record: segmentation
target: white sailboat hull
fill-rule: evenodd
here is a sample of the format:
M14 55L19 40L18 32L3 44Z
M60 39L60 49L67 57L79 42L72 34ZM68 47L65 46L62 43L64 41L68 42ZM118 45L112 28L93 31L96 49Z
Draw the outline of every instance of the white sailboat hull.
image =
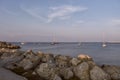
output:
M102 44L102 47L106 47L107 45L106 44Z

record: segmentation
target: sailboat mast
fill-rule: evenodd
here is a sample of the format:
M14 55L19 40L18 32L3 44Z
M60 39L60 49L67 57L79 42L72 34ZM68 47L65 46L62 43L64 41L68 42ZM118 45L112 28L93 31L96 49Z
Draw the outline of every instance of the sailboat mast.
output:
M104 33L103 31L102 38L102 42L105 43L105 40Z

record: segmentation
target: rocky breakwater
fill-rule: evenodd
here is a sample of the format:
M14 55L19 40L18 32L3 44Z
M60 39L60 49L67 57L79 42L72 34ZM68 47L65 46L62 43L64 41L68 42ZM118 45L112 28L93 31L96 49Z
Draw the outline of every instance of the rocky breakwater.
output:
M20 47L21 46L14 45L10 43L0 41L0 48L13 49L19 49Z
M13 52L2 52L0 56L0 62L1 68L7 69L8 70L13 72L10 74L16 73L19 77L16 78L22 77L19 79L25 80L120 80L120 68L119 66L109 65L105 65L99 66L93 61L92 57L88 56L89 55L81 54L77 56L79 57L75 57L73 58L68 56L58 55L51 54L47 53L40 52L40 51L35 53L31 50L25 51L21 51L17 50ZM7 80L14 80L12 79L4 79ZM8 73L6 71L6 77ZM14 78L16 75L13 75ZM1 78L1 73L0 76ZM4 72L3 70L2 72Z
M22 51L19 51L20 47L21 46L14 45L10 43L0 41L0 80L28 80L26 78L16 74L13 72L7 69L8 68L13 67L13 64L17 62L22 60L22 55L21 57Z
M2 52L3 53L8 52L8 53L17 52L15 51L21 48L21 47L13 44L1 41L0 42L0 56Z

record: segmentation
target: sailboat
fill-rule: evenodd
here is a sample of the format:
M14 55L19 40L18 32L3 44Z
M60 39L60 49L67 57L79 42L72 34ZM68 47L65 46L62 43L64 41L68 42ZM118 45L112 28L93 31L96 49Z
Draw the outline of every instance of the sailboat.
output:
M103 40L102 47L107 47L107 45L104 40L104 32L103 35Z
M51 42L51 46L52 45L60 44L58 42Z
M26 43L22 42L21 41L21 45L24 45Z
M103 42L102 47L105 47L108 46L104 43Z
M52 43L51 41L51 45L55 45L60 43L56 42L55 36Z

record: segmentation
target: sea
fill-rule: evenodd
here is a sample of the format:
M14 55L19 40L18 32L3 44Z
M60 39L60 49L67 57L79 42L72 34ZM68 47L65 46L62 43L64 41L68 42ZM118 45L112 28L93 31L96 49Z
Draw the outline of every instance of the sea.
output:
M51 53L56 55L59 54L67 56L76 57L80 54L86 54L92 57L95 62L100 65L104 64L113 65L120 65L120 43L106 43L106 47L102 47L102 42L79 42L81 43L77 42L60 42L56 44L52 45L54 44L51 44L51 42L26 42L23 44L22 44L19 42L15 42L12 44L15 44L21 46L21 50L25 51L28 50L33 50L34 52L41 51L45 53Z

